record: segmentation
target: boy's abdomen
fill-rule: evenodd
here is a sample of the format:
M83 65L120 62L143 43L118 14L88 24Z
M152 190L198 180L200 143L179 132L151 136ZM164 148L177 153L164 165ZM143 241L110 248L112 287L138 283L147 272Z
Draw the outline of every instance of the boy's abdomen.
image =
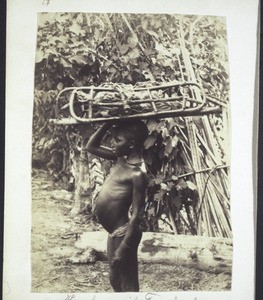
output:
M116 184L113 179L112 181L105 182L101 189L98 196L96 200L96 213L100 222L105 229L110 233L114 231L114 230L128 221L128 211L132 201L132 186L129 184Z

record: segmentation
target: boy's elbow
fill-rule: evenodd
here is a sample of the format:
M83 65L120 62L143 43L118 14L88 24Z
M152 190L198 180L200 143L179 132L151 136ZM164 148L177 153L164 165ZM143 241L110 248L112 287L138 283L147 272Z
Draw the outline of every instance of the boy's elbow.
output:
M95 148L95 144L92 138L92 136L88 141L86 145L86 149L89 151L91 151Z
M92 149L92 147L89 141L86 145L87 152L88 150L90 152Z
M95 148L91 143L88 143L86 146L86 150L91 153L93 153Z

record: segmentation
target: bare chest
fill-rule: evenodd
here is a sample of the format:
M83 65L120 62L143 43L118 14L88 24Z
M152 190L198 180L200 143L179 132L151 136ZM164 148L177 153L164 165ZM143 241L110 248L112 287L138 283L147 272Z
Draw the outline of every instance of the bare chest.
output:
M128 186L132 184L131 176L131 172L129 169L122 166L116 165L111 170L104 183L105 186L105 184L110 185L116 185L121 187L122 186Z

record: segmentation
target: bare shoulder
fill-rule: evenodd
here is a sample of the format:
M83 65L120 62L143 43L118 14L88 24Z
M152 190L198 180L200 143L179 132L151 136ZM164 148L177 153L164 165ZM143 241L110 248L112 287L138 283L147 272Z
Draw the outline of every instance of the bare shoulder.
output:
M133 182L135 182L141 185L146 185L147 183L147 176L146 172L145 172L140 168L139 167L137 168L133 171L131 175Z

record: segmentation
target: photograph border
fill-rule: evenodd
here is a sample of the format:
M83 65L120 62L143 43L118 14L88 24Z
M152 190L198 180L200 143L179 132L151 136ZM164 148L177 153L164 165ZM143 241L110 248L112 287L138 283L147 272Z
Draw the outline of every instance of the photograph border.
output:
M41 11L82 11L93 12L102 11L145 12L149 13L156 11L161 13L174 11L179 14L226 15L228 28L231 95L232 128L231 183L231 200L232 207L231 211L234 237L233 283L231 292L186 292L164 293L148 295L141 293L137 295L111 294L88 295L88 299L109 299L113 297L117 299L159 299L165 297L164 299L210 299L212 293L214 300L221 299L251 299L254 294L254 228L255 192L253 184L253 171L252 167L253 155L253 104L257 99L258 93L254 90L257 49L257 35L258 1L243 0L238 2L225 0L218 3L213 0L196 2L191 0L186 5L185 1L168 1L164 4L159 1L151 1L153 7L149 7L148 2L132 1L127 1L124 8L122 1L97 1L85 3L78 1L55 1L40 1L32 5L32 1L26 0L21 3L17 0L8 2L7 45L7 70L6 131L6 162L5 220L4 259L4 299L59 299L65 299L68 295L36 294L30 293L30 238L28 234L30 232L31 206L30 202L31 196L30 180L31 142L32 136L31 129L33 94L34 57L36 41L36 12ZM76 294L77 299L87 299L87 294ZM17 245L19 245L21 255L15 257ZM17 129L17 123L22 124L18 128L23 131L22 136ZM245 39L247 43L245 49L241 42ZM21 151L17 152L17 145L22 145ZM240 64L245 72L240 72ZM16 181L16 190L12 187ZM242 270L246 270L246 274L242 274ZM18 65L21 71L17 72ZM242 223L245 218L245 224Z

